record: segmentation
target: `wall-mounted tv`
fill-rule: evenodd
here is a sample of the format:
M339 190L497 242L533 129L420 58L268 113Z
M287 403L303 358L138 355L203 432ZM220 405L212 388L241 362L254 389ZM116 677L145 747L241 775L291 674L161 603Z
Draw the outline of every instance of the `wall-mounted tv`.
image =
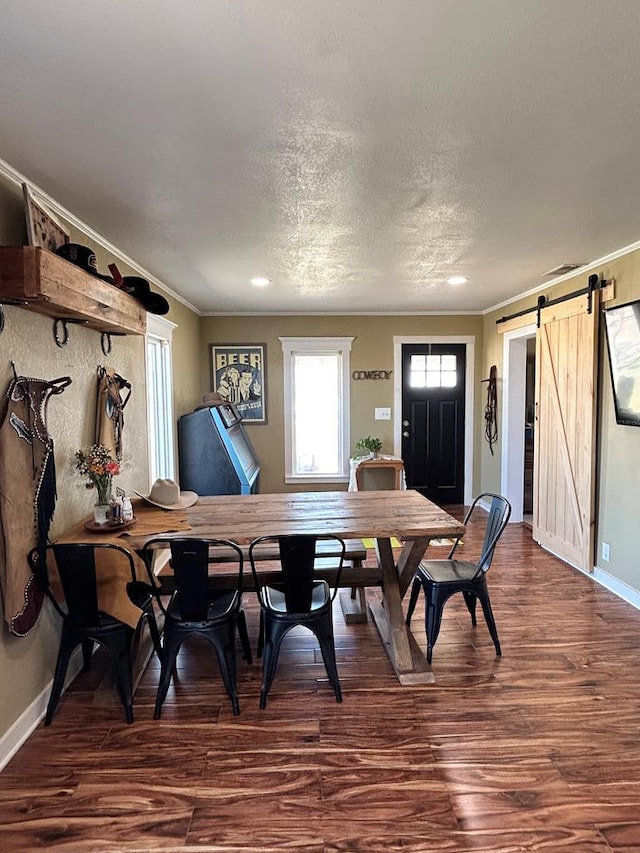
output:
M618 424L640 426L640 299L630 303L610 308L604 312L607 344L612 382L616 419Z

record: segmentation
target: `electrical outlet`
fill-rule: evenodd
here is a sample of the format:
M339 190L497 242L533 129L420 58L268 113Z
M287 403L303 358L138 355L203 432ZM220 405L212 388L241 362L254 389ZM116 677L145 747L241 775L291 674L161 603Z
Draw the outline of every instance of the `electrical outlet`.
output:
M605 562L609 562L610 556L610 544L606 542L602 542L602 560Z

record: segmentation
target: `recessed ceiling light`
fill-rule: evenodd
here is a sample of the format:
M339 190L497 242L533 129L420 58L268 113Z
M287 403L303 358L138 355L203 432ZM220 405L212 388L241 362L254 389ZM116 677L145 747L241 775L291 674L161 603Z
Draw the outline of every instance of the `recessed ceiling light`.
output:
M468 278L464 276L460 275L455 275L457 276L452 276L447 279L447 283L451 285L459 285L464 284L468 282Z
M271 282L271 280L265 277L254 277L249 280L251 284L257 287L263 287L268 286Z

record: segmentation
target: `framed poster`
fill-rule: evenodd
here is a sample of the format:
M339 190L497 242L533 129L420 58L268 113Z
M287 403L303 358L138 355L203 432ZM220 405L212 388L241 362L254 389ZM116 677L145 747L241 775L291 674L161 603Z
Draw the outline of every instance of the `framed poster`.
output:
M266 395L266 344L210 344L211 382L211 390L218 393L224 401L234 405L245 421L257 424L265 424L267 420Z
M27 230L29 245L47 249L53 252L60 246L69 242L69 234L26 183L23 183L23 192Z

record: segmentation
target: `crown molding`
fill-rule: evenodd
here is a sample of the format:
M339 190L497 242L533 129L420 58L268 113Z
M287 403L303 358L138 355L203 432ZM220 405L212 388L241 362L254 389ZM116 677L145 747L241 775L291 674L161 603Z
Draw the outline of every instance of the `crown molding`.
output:
M565 274L549 280L540 285L482 311L482 315L487 315L493 312L513 304L520 300L539 293L556 285L597 269L617 259L640 249L640 240L614 251Z

